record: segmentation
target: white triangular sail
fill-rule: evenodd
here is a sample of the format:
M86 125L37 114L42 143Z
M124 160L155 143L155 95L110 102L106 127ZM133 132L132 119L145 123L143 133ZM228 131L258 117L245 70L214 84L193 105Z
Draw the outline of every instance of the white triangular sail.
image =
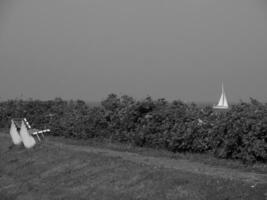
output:
M222 84L222 91L220 99L217 105L213 107L217 109L219 108L220 109L228 109L229 107L227 99L225 94L224 89L223 82Z
M21 126L20 133L22 140L23 143L26 148L32 148L36 143L36 141L34 139L29 133L23 120L22 121Z
M216 106L223 106L224 104L224 94L222 92L218 105Z
M229 108L228 102L226 96L224 92L224 97L223 106Z
M22 143L22 140L18 132L15 124L13 120L11 120L10 134L13 144L18 145Z

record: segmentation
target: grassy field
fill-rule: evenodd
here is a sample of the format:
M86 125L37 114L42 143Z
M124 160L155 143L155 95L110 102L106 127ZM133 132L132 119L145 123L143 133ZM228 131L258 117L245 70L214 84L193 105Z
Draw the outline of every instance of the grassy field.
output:
M49 138L41 144L30 150L27 150L22 147L10 147L11 143L10 138L5 134L0 134L0 199L11 199L26 200L37 199L41 200L60 199L105 199L109 200L128 199L143 199L160 200L164 199L207 200L235 200L239 199L256 200L267 200L267 181L266 166L256 167L254 171L253 168L246 168L230 162L229 166L205 159L194 161L188 157L181 157L177 156L174 160L167 153L145 149L141 150L122 147L111 145L101 145L85 143L80 141L74 141L61 138Z

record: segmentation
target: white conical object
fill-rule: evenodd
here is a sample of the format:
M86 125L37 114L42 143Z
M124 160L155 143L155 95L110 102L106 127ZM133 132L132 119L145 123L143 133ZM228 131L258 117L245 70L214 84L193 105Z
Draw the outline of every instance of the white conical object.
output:
M17 130L17 129L13 120L11 120L10 135L12 139L13 144L18 145L22 143L22 140Z
M220 99L217 105L212 108L219 109L228 109L229 107L228 103L224 89L223 82L222 85L222 91Z
M34 139L29 133L23 120L22 121L21 126L20 133L22 140L23 143L26 148L32 148L36 143Z

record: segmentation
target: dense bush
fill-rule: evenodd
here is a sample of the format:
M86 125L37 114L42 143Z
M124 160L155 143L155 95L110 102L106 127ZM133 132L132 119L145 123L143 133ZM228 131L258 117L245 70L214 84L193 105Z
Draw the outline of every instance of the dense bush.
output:
M107 138L114 141L131 143L140 146L146 146L156 148L163 148L175 152L210 152L220 158L225 158L238 159L247 162L267 162L267 104L261 103L254 99L251 99L250 103L241 102L235 105L227 112L219 112L215 111L209 106L204 107L193 104L186 104L180 101L167 102L165 99L154 100L149 97L143 100L136 100L131 97L125 95L121 97L111 93L98 107L91 107L83 101L79 100L75 101L65 101L59 98L49 101L30 100L26 101L18 100L11 100L0 103L0 126L4 128L8 127L10 123L10 118L21 117L27 117L33 126L39 128L50 128L53 135L86 139L87 138Z

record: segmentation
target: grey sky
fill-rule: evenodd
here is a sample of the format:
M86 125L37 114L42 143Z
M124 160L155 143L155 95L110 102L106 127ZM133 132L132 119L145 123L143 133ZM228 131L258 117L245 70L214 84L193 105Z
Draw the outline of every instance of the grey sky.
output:
M97 101L102 99L112 92L131 95L137 98L142 98L150 95L155 98L164 97L168 99L180 99L188 101L211 101L216 103L220 94L220 84L223 79L227 95L230 101L246 100L251 96L263 101L267 101L267 2L263 0L74 0L1 0L0 5L0 95L1 99L19 97L22 93L24 98L30 97L44 99L49 99L58 96L69 99L79 98L91 101Z

